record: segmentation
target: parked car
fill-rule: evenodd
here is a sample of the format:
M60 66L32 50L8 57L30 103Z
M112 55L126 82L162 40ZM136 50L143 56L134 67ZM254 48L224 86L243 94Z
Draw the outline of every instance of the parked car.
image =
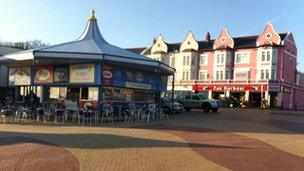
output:
M207 113L211 110L213 111L211 112L217 112L221 104L219 100L209 99L205 95L199 94L198 93L194 94L190 93L191 94L187 94L186 96L176 100L176 101L181 103L186 111L190 111L192 109L203 109L204 112Z
M167 98L160 98L160 102L159 104L160 108L165 109L169 112L167 113L171 113L172 109L172 103L171 99ZM183 105L181 103L177 102L173 102L173 112L175 113L179 113L183 111L184 109Z
M222 107L230 108L239 107L241 106L241 103L238 99L230 97L226 97L221 100Z

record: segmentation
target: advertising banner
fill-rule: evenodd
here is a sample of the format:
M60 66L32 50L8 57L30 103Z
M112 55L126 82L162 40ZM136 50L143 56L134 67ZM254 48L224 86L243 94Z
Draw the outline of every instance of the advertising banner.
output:
M70 83L94 83L94 76L95 68L95 64L91 63L93 64L82 64L70 65Z
M79 107L82 109L86 109L90 107L92 107L93 111L96 111L98 107L98 101L94 100L80 100L79 103Z
M155 90L157 86L156 75L155 73L131 69L118 66L104 65L103 64L102 71L103 69L102 79L104 84L107 85L112 85L121 87L125 87L142 89L151 90Z
M42 67L35 67L35 71L34 82L37 83L52 83L53 81L53 66L46 66Z
M55 66L54 71L54 82L57 83L68 83L69 79L69 70L68 66Z
M9 68L9 85L30 85L30 75L31 71L30 67L22 67L20 68Z
M113 67L111 66L104 65L103 68L103 83L106 85L112 85L113 83L113 78L114 74L113 71Z

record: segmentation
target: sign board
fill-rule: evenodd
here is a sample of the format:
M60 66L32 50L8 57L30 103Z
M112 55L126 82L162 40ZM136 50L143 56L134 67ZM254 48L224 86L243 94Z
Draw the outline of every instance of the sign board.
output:
M82 64L70 65L70 83L94 83L94 76L95 68L95 64L91 63L93 64Z
M35 67L35 71L34 80L35 83L52 83L53 81L53 66L47 66L43 67Z
M128 82L127 80L126 85L126 87L131 88L135 88L142 89L151 90L151 85L149 84L140 83L134 82Z
M68 83L69 81L69 70L68 66L55 66L54 69L54 82L57 83Z
M30 67L21 67L19 68L9 68L9 85L30 85L30 75L31 71Z
M280 91L281 87L278 85L269 85L269 91Z
M103 83L107 85L112 85L113 83L113 78L114 74L113 71L113 67L111 66L104 65L103 68Z
M209 85L211 86L205 85L207 86L201 85L194 85L193 88L193 90L198 91L210 90L217 91L224 91L228 90L233 91L259 91L264 90L262 91L267 91L267 85L223 85Z
M94 100L80 100L79 103L79 108L84 109L89 108L87 107L92 107L93 111L96 111L98 107L98 101Z

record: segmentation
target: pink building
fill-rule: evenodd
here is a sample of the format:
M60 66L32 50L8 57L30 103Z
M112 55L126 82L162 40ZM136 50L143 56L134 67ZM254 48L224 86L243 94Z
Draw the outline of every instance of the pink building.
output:
M188 34L184 42L171 44L165 42L161 36L155 40L152 46L141 50L137 48L136 51L141 51L141 54L160 60L176 68L177 73L175 74L176 80L174 84L177 90L181 87L180 91L208 91L209 98L215 98L234 97L243 100L247 100L253 106L260 107L262 99L266 99L271 107L282 107L286 109L304 109L304 78L304 74L297 71L296 67L297 63L297 48L292 33L277 33L269 22L261 34L255 36L239 37L231 37L227 29L223 28L218 37L213 40L208 33L205 40L201 41L196 41L192 33ZM189 56L190 58L184 58Z

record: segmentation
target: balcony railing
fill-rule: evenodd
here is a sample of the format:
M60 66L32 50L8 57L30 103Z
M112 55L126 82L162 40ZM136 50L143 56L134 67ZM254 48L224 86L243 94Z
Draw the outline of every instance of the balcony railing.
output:
M197 85L202 84L206 85L223 84L257 84L265 84L274 83L278 83L278 80L267 80L269 79L261 80L238 80L228 79L226 80L179 80L175 81L175 85ZM172 85L172 80L170 81L168 81L169 86L171 83Z
M195 83L198 84L251 84L255 83L254 84L258 83L262 84L266 84L270 82L270 80L238 80L228 79L226 80L196 80Z

